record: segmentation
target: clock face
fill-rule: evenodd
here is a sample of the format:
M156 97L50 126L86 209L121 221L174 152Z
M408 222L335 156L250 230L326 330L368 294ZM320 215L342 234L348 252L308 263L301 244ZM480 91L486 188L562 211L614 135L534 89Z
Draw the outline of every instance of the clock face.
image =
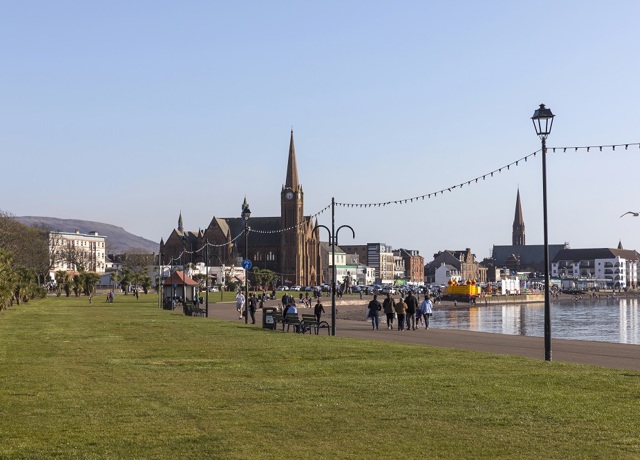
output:
M292 191L288 191L285 196L287 197L285 198L289 200L293 199L294 195Z

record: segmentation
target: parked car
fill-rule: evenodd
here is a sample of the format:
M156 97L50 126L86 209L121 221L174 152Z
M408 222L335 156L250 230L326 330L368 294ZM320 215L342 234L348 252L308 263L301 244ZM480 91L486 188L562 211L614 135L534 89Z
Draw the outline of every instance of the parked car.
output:
M275 290L282 291L289 291L289 288L286 286L280 286Z
M301 286L295 285L290 288L291 291L299 291L301 290Z

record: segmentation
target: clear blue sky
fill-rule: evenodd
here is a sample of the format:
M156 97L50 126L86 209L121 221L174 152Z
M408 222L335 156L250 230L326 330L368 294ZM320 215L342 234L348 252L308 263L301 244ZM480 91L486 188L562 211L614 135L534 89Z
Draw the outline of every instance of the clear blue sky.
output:
M255 217L279 215L279 195L285 179L289 131L294 128L300 180L305 192L305 214L313 214L330 203L391 201L426 194L472 179L540 149L530 118L540 102L557 114L548 146L591 145L640 142L640 91L639 87L640 1L549 1L531 2L421 1L326 1L320 2L276 1L120 1L2 1L0 24L0 149L2 153L1 209L14 214L86 219L118 225L133 233L157 241L170 235L181 210L186 229L206 228L212 217L238 217L245 194ZM419 202L382 208L336 208L336 225L349 224L356 230L356 239L341 233L342 243L380 242L421 251L428 261L436 250L471 248L479 258L487 257L493 244L510 244L516 193L520 187L528 244L543 243L541 162L539 156L482 182ZM640 218L618 217L627 210L640 210L640 149L548 154L549 242L569 242L572 248L615 247L621 239L626 249L640 249ZM319 223L330 224L329 213L323 213Z

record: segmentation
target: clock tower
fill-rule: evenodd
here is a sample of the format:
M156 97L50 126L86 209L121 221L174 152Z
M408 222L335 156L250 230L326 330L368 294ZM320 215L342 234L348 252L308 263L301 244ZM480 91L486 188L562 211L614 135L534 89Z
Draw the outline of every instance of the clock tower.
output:
M303 207L304 201L304 196L302 188L298 181L298 175L294 142L293 131L291 132L287 170L285 181L281 191L281 252L280 256L281 266L281 276L287 286L305 283L305 273L304 266L306 245L304 239L306 224Z

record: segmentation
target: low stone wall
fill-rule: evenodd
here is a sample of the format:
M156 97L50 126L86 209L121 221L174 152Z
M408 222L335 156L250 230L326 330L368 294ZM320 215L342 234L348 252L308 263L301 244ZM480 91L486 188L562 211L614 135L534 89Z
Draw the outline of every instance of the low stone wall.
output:
M478 298L476 300L476 304L498 304L521 303L527 303L544 302L544 294L525 294L523 295L511 295L489 296Z

